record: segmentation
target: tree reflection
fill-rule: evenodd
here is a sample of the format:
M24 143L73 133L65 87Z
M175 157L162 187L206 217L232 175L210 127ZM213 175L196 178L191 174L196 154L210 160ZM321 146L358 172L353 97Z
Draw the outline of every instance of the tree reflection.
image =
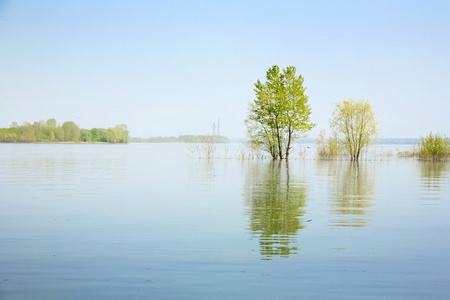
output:
M373 204L375 189L375 177L374 172L370 172L368 164L360 163L356 161L342 161L340 162L332 161L326 162L329 169L328 173L332 180L329 185L332 189L332 212L339 217L333 223L334 226L341 226L362 227L367 225L370 208Z
M440 190L441 185L444 181L443 179L448 176L449 165L447 162L425 161L420 161L421 176L422 182L425 187L431 190Z
M287 161L274 161L267 164L261 165L257 164L253 165L249 174L247 182L246 195L246 201L250 218L250 229L255 237L259 238L260 249L263 259L269 260L274 256L288 257L292 254L297 253L298 247L291 245L296 243L296 238L299 229L304 228L303 221L299 218L305 214L304 208L306 204L306 187L300 183L297 178L293 179L290 175L289 165Z

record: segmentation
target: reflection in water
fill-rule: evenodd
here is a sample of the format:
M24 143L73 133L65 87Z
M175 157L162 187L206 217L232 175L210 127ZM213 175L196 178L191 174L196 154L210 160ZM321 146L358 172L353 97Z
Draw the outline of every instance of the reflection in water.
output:
M448 177L449 164L446 162L424 161L420 162L420 169L421 177L423 184L427 189L434 190L440 190L444 179Z
M375 189L375 172L369 170L369 165L365 163L354 162L350 161L320 161L317 168L328 168L328 174L331 180L329 185L332 190L332 211L338 218L333 223L334 226L341 226L362 227L367 225L370 208L373 204Z
M290 176L289 166L287 161L274 161L267 164L255 164L249 168L250 170L246 184L246 202L250 219L250 229L255 237L259 237L259 240L262 259L269 260L274 256L288 257L299 249L291 244L296 243L297 230L304 228L303 221L299 218L305 214L304 208L306 204L306 188L297 179Z
M427 201L422 204L429 205L437 205L437 200L441 199L440 195L441 195L442 190L448 189L449 169L449 163L440 161L420 161L419 164L420 168L421 180L421 186L424 187L421 199Z

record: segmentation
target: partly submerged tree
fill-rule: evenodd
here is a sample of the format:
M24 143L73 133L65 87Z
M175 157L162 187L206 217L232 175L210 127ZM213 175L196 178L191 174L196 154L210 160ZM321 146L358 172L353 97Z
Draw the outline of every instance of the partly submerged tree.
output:
M250 103L248 116L245 122L247 129L247 135L251 143L261 145L264 149L270 153L273 159L279 159L288 158L293 141L303 135L310 130L316 125L310 121L311 110L308 102L308 98L305 93L306 88L302 85L304 80L302 75L296 76L296 68L292 66L288 67L281 72L278 66L275 65L268 70L266 76L267 81L263 84L259 79L255 85L256 100Z
M426 136L421 138L421 140L418 146L418 155L420 159L431 160L440 160L448 158L450 155L450 139L446 138L446 137L439 134L432 134L431 132Z
M330 123L330 126L340 139L344 147L350 156L352 160L358 160L362 152L370 145L376 142L377 136L377 129L378 123L374 112L371 105L367 100L363 99L359 101L355 101L351 99L347 99L337 104Z

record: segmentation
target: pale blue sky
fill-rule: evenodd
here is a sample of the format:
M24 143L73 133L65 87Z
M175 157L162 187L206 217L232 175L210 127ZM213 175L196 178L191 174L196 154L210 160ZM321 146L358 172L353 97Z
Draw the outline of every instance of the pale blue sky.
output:
M283 68L292 65L304 76L312 112L312 121L319 124L308 136L316 137L320 128L327 128L335 103L348 98L358 99L364 97L372 103L377 113L381 137L420 137L431 131L450 135L450 1L148 1L42 0L38 1L0 0L0 127L8 127L12 122L35 121L54 117L59 122L73 120L83 128L108 127L121 123L127 124L133 136L170 136L211 133L213 122L220 118L221 133L230 137L243 137L247 103L254 99L253 84L258 78L264 80L267 69L275 64Z

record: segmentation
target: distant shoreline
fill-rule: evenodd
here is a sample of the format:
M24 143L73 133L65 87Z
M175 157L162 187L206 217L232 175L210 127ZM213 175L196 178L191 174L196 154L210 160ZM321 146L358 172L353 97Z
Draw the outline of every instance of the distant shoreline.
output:
M113 144L117 145L122 144L128 144L126 143L119 143L101 142L75 142L71 141L57 142L1 142L0 140L0 144L44 144L42 145L47 144L103 144L101 145Z
M189 141L173 140L158 141L157 139L153 140L153 138L131 138L128 143L118 143L102 142L92 141L86 142L82 141L78 142L72 141L50 142L6 142L0 141L0 144L89 144L93 145L98 144L98 145L119 144L143 144L141 143L150 144L177 144L190 143ZM378 145L395 144L400 144L411 145L419 143L421 139L415 138L393 138L395 139L388 138L378 139ZM302 139L294 142L296 144L306 144L310 145L315 144L315 139ZM218 144L225 143L240 143L245 142L245 139L231 139L227 142L222 141L214 142Z
M72 121L65 121L62 125L58 124L54 118L51 118L46 121L42 120L34 123L24 122L23 125L19 125L14 121L9 128L0 128L0 143L21 143L50 144L95 143L127 143L129 140L129 132L125 124L116 125L115 127L86 129L80 128L77 124Z

